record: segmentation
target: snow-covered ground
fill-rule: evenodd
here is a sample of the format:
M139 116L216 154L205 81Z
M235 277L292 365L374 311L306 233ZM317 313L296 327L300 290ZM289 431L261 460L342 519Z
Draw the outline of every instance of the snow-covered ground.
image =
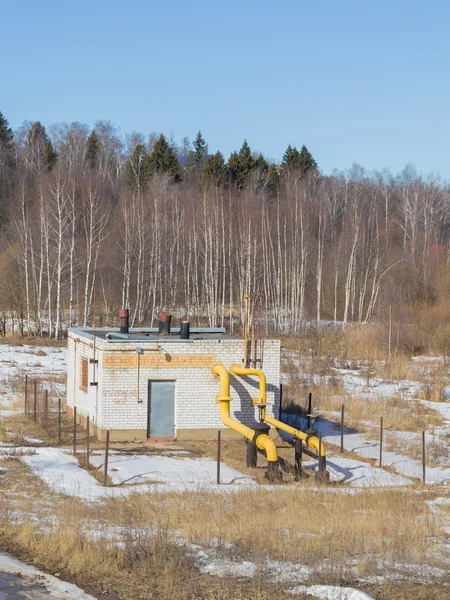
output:
M216 461L203 458L175 458L151 454L141 455L124 455L120 453L111 453L109 457L108 474L116 485L111 487L104 487L94 477L81 467L77 459L67 450L57 448L0 448L0 456L16 456L22 461L54 491L92 501L100 500L106 497L124 497L132 493L159 492L210 491L237 491L244 486L257 486L253 479L240 472L225 465L221 465L221 486L216 484ZM91 463L98 468L104 465L104 454L92 454Z
M32 566L26 564L14 558L8 554L0 552L0 598L27 598L30 600L40 600L45 598L49 600L62 600L63 598L69 600L96 600L93 596L89 595L73 584L63 581L56 577L45 573ZM8 578L3 578L1 575L6 573L15 577Z

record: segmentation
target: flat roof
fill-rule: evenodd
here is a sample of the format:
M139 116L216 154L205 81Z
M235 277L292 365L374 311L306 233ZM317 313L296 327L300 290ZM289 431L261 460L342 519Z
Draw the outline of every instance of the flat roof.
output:
M197 340L209 340L238 339L225 334L225 328L190 328L190 336L188 340L180 338L180 328L171 328L170 334L160 334L158 328L130 328L128 334L120 333L120 328L107 328L77 327L75 328L70 328L69 331L81 337L92 339L95 337L100 338L110 343L124 343L137 342L141 343L150 342L183 342L188 343Z

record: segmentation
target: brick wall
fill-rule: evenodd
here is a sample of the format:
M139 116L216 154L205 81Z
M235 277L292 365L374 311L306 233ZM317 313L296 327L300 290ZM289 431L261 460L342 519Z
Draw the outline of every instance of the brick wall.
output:
M96 338L96 349L98 387L88 387L87 392L81 390L81 357L93 358L93 341L70 331L68 342L68 372L67 403L70 408L76 405L78 414L89 416L101 429L147 429L148 380L168 379L175 380L175 429L215 429L223 427L215 399L219 392L219 380L213 376L211 369L214 364L221 363L228 369L233 363L242 364L243 341L236 339L210 339L176 343L164 342L110 343ZM259 381L257 377L238 377L230 376L232 401L230 405L231 415L251 427L257 421L258 411L251 405L251 397L258 397ZM280 371L280 340L264 340L262 369L267 377L267 413L278 418ZM139 379L139 399L137 395L137 346L145 350L140 360ZM92 380L93 365L89 363L89 379ZM155 352L158 345L163 351Z

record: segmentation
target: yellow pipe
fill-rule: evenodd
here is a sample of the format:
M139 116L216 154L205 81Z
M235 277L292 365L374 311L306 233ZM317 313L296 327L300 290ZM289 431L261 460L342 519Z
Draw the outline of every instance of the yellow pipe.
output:
M305 433L282 422L266 415L266 410L265 406L261 408L261 417L263 421L294 436L295 437L304 441L311 447L316 449L320 456L325 456L324 444L320 442L319 438L315 436L309 436ZM236 364L233 364L230 369L230 373L237 375L255 375L259 377L260 381L259 403L265 405L267 396L266 391L266 378L263 372L258 369L252 368L246 368Z
M243 367L238 364L233 364L230 368L230 372L234 375L254 375L258 376L260 381L259 396L258 404L266 404L266 377L264 373L260 370L255 368L249 368ZM255 403L255 400L252 401Z
M238 421L230 416L230 401L232 400L230 394L230 383L229 374L225 367L221 364L216 364L212 370L213 374L220 379L220 391L215 400L220 404L220 412L221 418L224 424L244 437L244 438L253 443L260 449L265 450L268 462L278 462L278 457L276 447L272 439L266 434L261 434L255 438L256 434L254 430Z

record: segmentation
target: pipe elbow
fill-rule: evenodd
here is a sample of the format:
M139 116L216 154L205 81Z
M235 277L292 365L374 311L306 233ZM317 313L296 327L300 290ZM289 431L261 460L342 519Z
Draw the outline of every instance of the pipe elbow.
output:
M220 364L216 364L212 369L213 376L219 377L220 381L220 389L219 396L216 396L217 402L231 402L230 389L230 381L229 374L224 365Z
M311 437L308 441L308 445L311 447L315 448L320 456L325 456L325 450L323 442L320 441L319 438L315 437Z
M256 440L256 446L260 449L265 451L268 462L278 462L278 457L277 450L274 442L267 434L263 434L258 436Z
M230 372L234 375L254 375L258 377L260 382L259 393L259 404L266 404L267 400L266 387L267 389L266 377L264 373L260 370L255 368L250 368L244 367L238 364L233 364L230 368Z

